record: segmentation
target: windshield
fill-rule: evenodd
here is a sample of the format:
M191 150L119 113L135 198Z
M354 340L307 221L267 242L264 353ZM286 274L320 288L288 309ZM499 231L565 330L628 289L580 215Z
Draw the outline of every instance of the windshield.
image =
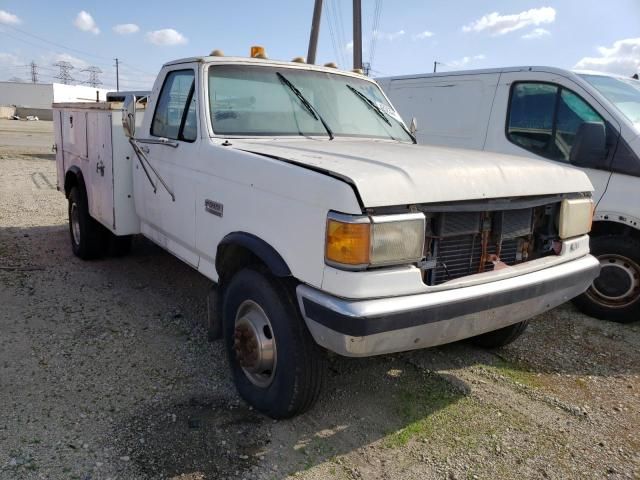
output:
M581 74L580 76L588 82L606 98L618 108L634 125L636 130L640 130L640 82L633 79L627 79L596 75Z
M399 116L385 98L375 83L345 75L290 68L281 68L270 66L220 65L210 67L208 76L210 113L213 130L217 135L244 136L321 136L330 138L329 132L336 136L385 138L411 142L411 136L406 132ZM353 88L372 103L353 93Z

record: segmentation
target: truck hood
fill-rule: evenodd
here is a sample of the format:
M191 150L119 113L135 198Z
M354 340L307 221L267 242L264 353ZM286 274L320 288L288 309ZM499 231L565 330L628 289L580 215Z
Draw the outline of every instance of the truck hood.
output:
M356 188L365 207L393 206L398 205L527 196L592 191L592 186L587 176L579 169L563 166L554 162L479 151L381 141L370 141L337 139L333 141L305 139L287 140L237 140L233 140L233 148L257 154L276 158L337 176L352 184Z

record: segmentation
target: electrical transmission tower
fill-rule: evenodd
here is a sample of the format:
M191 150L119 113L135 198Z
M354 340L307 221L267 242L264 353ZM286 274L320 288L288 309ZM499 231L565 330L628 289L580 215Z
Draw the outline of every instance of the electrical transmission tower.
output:
M59 68L59 74L53 78L59 79L63 84L69 84L76 79L71 76L70 71L75 68L71 63L64 61L58 61L52 65Z
M80 71L89 73L89 79L83 82L93 87L97 87L103 83L98 76L99 74L103 73L99 67L92 66Z
M32 84L33 83L37 83L38 81L38 65L33 61L28 65L29 67L29 71Z

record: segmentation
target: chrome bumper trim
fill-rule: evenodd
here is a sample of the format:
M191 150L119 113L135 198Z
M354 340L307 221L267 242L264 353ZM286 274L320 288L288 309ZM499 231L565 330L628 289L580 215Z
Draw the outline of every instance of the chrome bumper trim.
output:
M347 356L366 356L434 346L459 340L504 327L525 320L567 301L585 291L599 272L599 263L591 254L581 258L523 275L466 287L436 292L398 297L363 300L349 300L336 297L302 284L296 288L300 309L309 329L317 343L339 354Z

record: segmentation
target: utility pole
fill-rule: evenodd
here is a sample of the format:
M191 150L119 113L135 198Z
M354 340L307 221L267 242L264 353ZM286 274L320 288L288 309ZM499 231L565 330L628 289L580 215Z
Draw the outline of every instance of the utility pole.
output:
M361 0L353 0L353 69L363 69L362 60L362 23Z
M437 69L437 65L443 65L443 63L442 62L434 61L434 65L433 72L436 73Z
M71 76L70 71L74 69L74 66L68 62L64 61L58 61L52 65L60 68L59 74L55 78L59 79L63 84L71 84L75 79Z
M38 73L37 69L38 67L33 60L29 65L30 69L31 82L33 83L37 83L38 81Z
M115 58L116 76L116 89L119 93L119 62L118 58Z
M311 64L315 64L318 39L319 35L320 26L323 0L315 0L312 22L310 34L309 46L308 50L307 59L307 63Z

